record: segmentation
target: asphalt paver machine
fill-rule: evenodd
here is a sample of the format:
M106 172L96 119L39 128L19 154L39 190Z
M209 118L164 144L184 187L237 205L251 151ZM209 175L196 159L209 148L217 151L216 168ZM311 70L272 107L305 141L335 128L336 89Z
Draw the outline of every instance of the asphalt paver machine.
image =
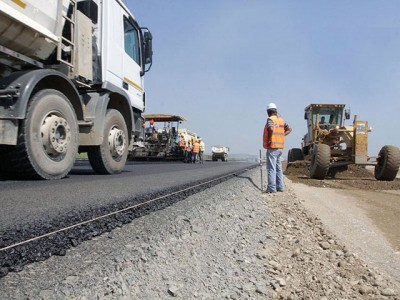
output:
M144 114L142 115L145 120L144 125L148 122L149 126L144 126L143 131L144 141L135 145L130 153L129 158L133 160L148 159L146 160L155 159L163 159L176 160L183 159L183 151L178 146L181 133L186 134L187 129L180 129L178 125L187 120L180 116L168 114Z

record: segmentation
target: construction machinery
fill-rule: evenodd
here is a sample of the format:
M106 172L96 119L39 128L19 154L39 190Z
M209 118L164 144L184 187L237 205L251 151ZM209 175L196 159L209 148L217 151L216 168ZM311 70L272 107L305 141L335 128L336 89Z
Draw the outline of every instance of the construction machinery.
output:
M139 26L133 15L122 0L39 0L2 0L0 4L0 173L11 174L25 178L58 179L66 176L73 166L77 153L87 152L91 166L98 174L111 174L121 172L125 165L129 147L140 138L142 119L141 115L145 108L144 74L150 69L152 62L152 35L148 29Z
M212 159L213 161L217 161L220 159L222 160L220 161L227 162L228 160L228 156L229 148L225 146L220 145L216 145L211 147L212 153Z
M344 122L350 119L350 111L345 108L345 104L310 104L305 109L304 118L307 122L308 131L305 135L302 141L301 148L294 148L289 150L288 155L288 167L297 161L306 160L310 162L310 178L317 179L323 179L327 176L334 177L337 172L347 170L348 165L352 164L364 166L375 166L375 176L376 180L391 181L395 179L400 167L400 148L389 145L383 146L377 156L369 156L367 151L368 141L368 135L371 130L367 121L360 121L355 114L352 125L345 125Z
M197 139L197 134L192 132L185 128L179 128L180 125L187 120L183 117L177 115L165 114L143 114L142 116L145 120L144 125L148 123L148 126L143 127L144 131L144 140L133 144L134 146L129 155L129 159L134 160L155 160L153 159L162 160L184 160L184 152L177 146L182 135L187 142L190 139Z

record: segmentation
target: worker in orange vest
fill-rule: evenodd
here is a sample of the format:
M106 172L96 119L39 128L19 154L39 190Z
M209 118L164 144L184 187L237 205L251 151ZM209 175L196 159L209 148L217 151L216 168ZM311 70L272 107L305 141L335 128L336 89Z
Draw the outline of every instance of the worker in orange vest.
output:
M191 138L189 138L187 143L186 150L186 161L187 163L191 163L192 161L192 157L193 143L193 139Z
M180 138L178 145L179 149L181 150L183 155L184 161L186 161L186 143L183 133L182 135L181 133Z
M200 144L198 140L199 139L195 139L193 144L192 153L192 163L196 163L197 158L200 151Z
M267 107L268 118L264 128L263 141L263 146L267 151L267 170L268 176L267 193L284 192L284 185L282 165L282 157L285 138L292 130L288 124L284 122L282 117L278 116L277 107L274 103L270 103Z

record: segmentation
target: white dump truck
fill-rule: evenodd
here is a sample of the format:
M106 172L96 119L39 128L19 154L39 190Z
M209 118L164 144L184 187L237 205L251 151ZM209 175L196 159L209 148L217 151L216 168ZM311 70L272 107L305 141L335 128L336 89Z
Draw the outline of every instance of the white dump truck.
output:
M27 178L58 179L66 176L73 166L77 153L87 152L90 163L95 172L101 174L120 173L125 165L129 148L135 140L139 141L143 119L141 115L145 108L145 95L142 76L150 69L152 62L152 35L148 29L139 26L133 15L121 0L86 0L82 1L68 0L0 0L0 172Z
M226 162L228 161L228 156L229 148L225 146L221 145L216 145L211 147L212 153L212 160L214 161L218 161L218 159L222 159L220 160Z

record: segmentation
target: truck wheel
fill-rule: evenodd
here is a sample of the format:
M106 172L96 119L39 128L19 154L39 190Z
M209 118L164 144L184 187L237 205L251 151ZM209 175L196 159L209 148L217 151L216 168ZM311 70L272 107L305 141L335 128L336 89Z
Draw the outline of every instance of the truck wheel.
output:
M314 151L311 159L310 168L310 178L323 180L326 176L329 168L331 152L329 146L324 144L314 145Z
M378 159L377 160L377 165L375 166L375 170L374 175L377 180L386 181L393 181L396 177L398 173L400 164L400 149L394 146L386 145L380 150Z
M126 163L128 152L128 130L124 119L120 112L114 109L109 109L106 114L103 134L104 138L101 145L90 147L88 151L88 155L89 161L94 171L99 174L111 174L120 173L123 169Z
M78 127L75 113L71 105L66 96L56 90L50 89L40 91L33 96L28 106L26 118L22 121L17 144L12 151L7 154L11 168L11 172L28 178L45 179L59 179L65 177L69 172L74 164L78 148Z

